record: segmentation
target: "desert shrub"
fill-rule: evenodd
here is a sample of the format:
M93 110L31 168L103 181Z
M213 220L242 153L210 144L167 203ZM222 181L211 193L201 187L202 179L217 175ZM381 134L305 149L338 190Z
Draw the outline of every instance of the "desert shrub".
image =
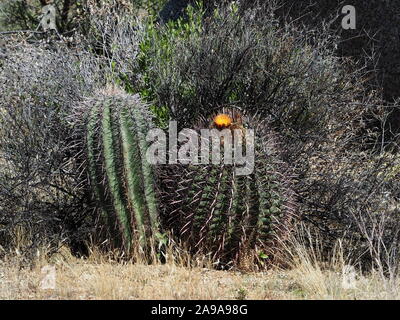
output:
M103 1L91 0L74 1L66 0L58 0L50 2L47 0L8 0L0 5L0 25L3 25L6 30L37 30L42 16L42 9L45 5L50 4L54 6L56 10L56 24L58 32L65 36L69 36L78 34L83 35L88 38L95 36L93 32L100 17L104 18L105 12L109 15L114 14L114 18L117 16L127 15L136 16L140 9L149 10L160 7L159 1L147 1L135 0L131 1L123 0L101 0Z
M137 16L121 12L107 6L102 8L92 7L91 12L91 26L89 32L84 40L86 47L92 53L105 57L112 74L112 80L123 88L129 93L140 93L143 98L150 102L149 96L153 96L153 90L151 86L146 85L150 76L150 65L148 61L148 56L156 59L160 59L166 64L172 53L170 42L178 41L180 37L189 37L192 32L196 32L194 25L198 23L200 16L196 17L196 23L192 22L189 24L181 19L175 22L171 21L165 27L168 31L163 33L159 32L160 25L157 21L157 13L146 12L147 14ZM152 110L160 114L160 118L166 118L162 111L163 107L157 108L153 105ZM153 44L157 41L157 47Z
M360 151L349 152L345 151L337 152L318 153L312 160L313 168L309 168L297 186L299 205L304 221L324 236L321 243L326 253L332 252L335 240L341 239L345 246L345 252L349 260L360 265L363 270L377 268L383 272L388 272L393 275L398 271L400 221L399 216L399 172L393 170L394 164L398 163L398 157L389 153L375 154Z
M207 15L211 13L216 9L222 6L228 5L233 1L227 0L205 0L201 1L195 0L171 0L167 1L160 1L164 3L164 5L158 13L158 17L160 22L165 23L171 20L176 20L180 18L188 18L184 10L190 5L195 6L200 3L205 8ZM260 4L257 0L239 0L234 2L238 7L241 12L246 9Z
M138 52L138 48L139 42L137 32L141 26L140 22L141 18L136 15L137 13L133 7L117 8L111 4L107 5L104 4L101 6L93 4L89 6L90 17L89 26L87 33L79 39L86 49L93 54L106 59L108 66L115 74L113 81L118 82L118 75L122 73L125 77L134 78L133 69L132 65L136 59Z
M63 46L52 45L51 48L33 46L19 42L9 41L7 56L2 62L0 73L1 92L0 113L0 160L2 167L0 174L0 245L7 249L17 237L13 234L18 228L26 230L25 242L19 244L27 249L34 248L40 243L54 246L61 242L78 243L87 231L88 224L84 202L85 195L79 187L80 178L77 174L79 165L79 149L72 144L73 140L71 126L65 119L72 107L81 97L94 89L101 76L97 62L83 52L71 52Z
M349 72L346 62L337 58L332 54L335 38L323 32L319 33L296 29L290 26L286 28L279 27L278 21L269 15L255 9L245 11L241 16L237 14L238 7L233 5L228 8L215 11L213 16L205 19L202 10L189 7L189 20L179 19L162 27L148 26L140 43L140 52L136 61L139 78L131 80L130 85L138 90L142 96L159 108L166 108L171 118L180 120L180 126L190 125L198 116L212 114L218 107L233 105L242 109L259 113L265 116L272 116L278 127L305 132L314 127L325 128L328 121L342 117L350 117L353 112L359 112L359 106L351 101L357 99L362 90L358 84L362 78L362 72ZM313 45L309 44L308 38L313 38Z
M130 51L130 46L135 48L134 42L127 44L125 36L134 37L134 31L138 25L137 20L142 16L148 15L146 10L140 10L142 4L138 1L132 3L124 1L108 1L99 3L93 0L89 0L86 9L88 13L87 26L82 40L85 42L88 50L95 54L102 55L112 60L112 51L117 44L114 38L121 37L118 50L122 50L122 45L124 50Z

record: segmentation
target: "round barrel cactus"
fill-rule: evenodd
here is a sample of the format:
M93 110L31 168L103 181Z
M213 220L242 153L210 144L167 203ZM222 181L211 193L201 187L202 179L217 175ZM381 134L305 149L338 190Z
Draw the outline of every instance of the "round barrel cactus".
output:
M161 220L166 229L171 230L175 238L186 246L192 253L207 255L221 268L250 264L263 265L277 257L278 238L282 239L290 230L295 212L294 196L290 186L291 177L282 157L276 135L267 121L263 121L256 116L246 115L237 110L231 108L222 110L213 117L203 119L196 125L194 131L199 135L199 144L198 161L184 164L180 163L157 166L160 183ZM207 144L210 155L207 164ZM179 148L184 144L181 138ZM246 155L240 159L239 154ZM202 148L202 140L206 149Z

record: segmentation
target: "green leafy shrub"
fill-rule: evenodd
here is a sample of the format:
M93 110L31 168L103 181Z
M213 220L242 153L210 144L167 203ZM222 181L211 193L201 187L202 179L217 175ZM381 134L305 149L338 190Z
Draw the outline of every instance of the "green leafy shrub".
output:
M158 116L160 125L165 124L169 116L169 107L163 102L155 101L158 86L161 85L158 76L154 78L154 72L158 72L152 67L152 63L157 60L162 65L169 69L170 62L176 54L176 44L182 41L190 41L198 36L201 31L203 13L201 5L197 11L190 5L187 10L188 19L181 18L174 21L169 21L162 27L150 16L145 21L142 28L136 37L137 55L128 68L125 61L120 61L122 71L119 75L121 81L127 90L140 93L141 97L153 104L152 109ZM163 70L164 76L168 76L168 70Z

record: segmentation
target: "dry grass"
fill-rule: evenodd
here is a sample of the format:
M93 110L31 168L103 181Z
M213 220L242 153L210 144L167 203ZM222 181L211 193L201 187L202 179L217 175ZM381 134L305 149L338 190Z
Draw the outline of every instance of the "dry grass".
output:
M0 262L0 299L162 299L275 299L282 298L278 291L279 285L273 281L280 281L270 277L268 273L248 273L217 271L203 267L185 267L177 263L169 262L165 264L147 265L141 262L135 263L130 262L118 263L98 253L93 253L90 258L84 260L72 257L67 249L63 249L57 256L53 256L50 260L39 258L34 267L20 267L21 259L17 257L9 258ZM43 280L46 275L46 270L50 265L56 269L56 284L54 289L43 289Z
M388 280L376 273L363 276L345 262L340 253L340 245L329 264L318 263L318 253L307 250L299 243L291 248L291 268L287 270L274 269L266 272L252 272L246 273L227 271L218 271L203 267L185 267L180 263L170 261L165 264L147 265L143 263L118 263L114 260L95 252L86 260L73 258L68 250L64 248L50 259L46 259L39 253L34 267L22 267L21 257L16 256L0 261L0 299L161 299L311 299L400 299L400 287L399 278ZM55 287L46 289L44 280L50 265L55 271Z

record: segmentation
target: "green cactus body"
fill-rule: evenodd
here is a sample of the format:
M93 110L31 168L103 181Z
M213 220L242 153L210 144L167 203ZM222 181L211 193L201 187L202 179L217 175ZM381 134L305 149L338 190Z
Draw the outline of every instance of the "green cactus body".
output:
M124 166L126 173L126 180L127 196L132 207L136 223L140 238L141 245L145 245L147 236L145 230L145 222L146 206L145 199L142 194L141 168L141 155L137 143L137 138L135 135L133 120L128 116L125 109L121 113L120 121Z
M225 164L176 165L174 170L169 171L159 168L160 181L174 182L175 193L168 192L161 195L162 219L168 228L174 230L174 235L185 242L192 252L210 255L215 260L219 262L221 267L226 267L238 264L243 256L252 253L256 260L261 256L271 255L276 247L275 237L289 230L291 218L294 214L293 194L290 187L290 180L286 167L280 159L279 147L276 142L276 136L267 124L255 117L245 116L241 127L253 128L255 132L255 154L254 171L248 175L236 175L235 165ZM209 127L209 123L205 122L198 125L200 129Z
M109 228L113 243L118 246L122 242L123 249L129 253L136 240L144 252L148 252L153 239L160 233L160 225L158 215L158 207L154 189L155 185L153 170L150 164L146 161L145 154L147 148L146 135L151 123L151 118L137 96L132 96L121 93L109 95L103 95L85 104L89 109L86 124L86 137L88 172L91 183L91 188L96 200L96 205ZM118 225L119 234L115 235L115 224Z
M155 179L152 167L145 157L148 145L146 141L146 136L148 128L148 124L141 113L137 110L133 110L134 112L137 125L137 136L138 146L142 155L141 159L143 182L143 187L145 198L147 205L151 226L153 230L158 230L160 227L159 215L158 210L158 203L156 198L155 185Z
M118 135L116 126L113 120L115 121L112 116L110 107L107 103L104 107L102 118L102 138L104 150L104 163L108 182L108 186L116 215L122 231L123 241L126 250L129 252L132 240L132 232L130 222L130 217L124 200L123 187L121 184L118 165Z
M97 121L98 105L95 104L91 110L87 126L87 130L86 139L87 143L88 165L88 170L89 176L91 183L92 189L95 196L96 200L100 207L101 214L104 220L108 221L111 215L108 211L105 205L105 201L104 197L105 193L103 186L98 179L100 174L96 159L97 147L98 142L95 130L97 125L98 125Z

